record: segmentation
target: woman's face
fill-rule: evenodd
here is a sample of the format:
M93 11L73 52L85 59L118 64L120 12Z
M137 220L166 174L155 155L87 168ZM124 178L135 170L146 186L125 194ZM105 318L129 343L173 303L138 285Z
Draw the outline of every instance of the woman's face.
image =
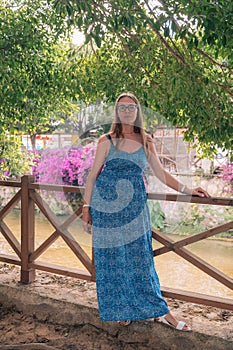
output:
M129 97L125 96L120 99L117 104L117 110L118 116L122 124L127 124L134 125L135 119L136 121L137 114L138 108L137 110L137 105L134 100L133 100Z

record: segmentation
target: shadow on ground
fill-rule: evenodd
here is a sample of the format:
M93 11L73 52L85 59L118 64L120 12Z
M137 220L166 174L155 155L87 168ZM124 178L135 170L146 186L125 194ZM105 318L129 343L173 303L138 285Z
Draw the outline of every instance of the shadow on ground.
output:
M20 285L14 287L6 285L0 285L0 298L1 302L0 313L0 350L14 350L18 349L25 350L53 350L58 349L63 350L131 350L136 349L144 350L149 349L160 350L231 350L233 347L232 341L197 332L190 333L177 331L167 326L150 321L134 322L127 327L123 327L113 322L104 323L99 320L98 311L96 307L78 304L64 300L58 300L54 298L43 296L29 290L26 291L25 287Z

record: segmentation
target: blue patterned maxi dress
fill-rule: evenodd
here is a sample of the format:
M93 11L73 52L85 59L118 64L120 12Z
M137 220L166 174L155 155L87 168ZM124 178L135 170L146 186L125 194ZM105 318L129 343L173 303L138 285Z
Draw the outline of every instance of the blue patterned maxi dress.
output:
M100 316L101 320L106 321L129 320L140 320L162 316L169 312L167 305L161 294L159 280L154 265L152 247L150 218L147 203L147 197L143 179L143 171L146 165L146 158L143 146L135 152L131 153L116 149L108 135L111 145L104 168L97 179L93 191L91 203L91 210L93 230L93 237L97 292Z

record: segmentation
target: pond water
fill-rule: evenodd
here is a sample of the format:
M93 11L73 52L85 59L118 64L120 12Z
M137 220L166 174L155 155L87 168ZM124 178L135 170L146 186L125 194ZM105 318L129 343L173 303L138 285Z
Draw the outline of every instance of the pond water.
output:
M222 297L233 298L233 291L218 282L174 253L170 252L162 255L155 258L155 264L160 280L162 286L166 287L175 288ZM208 239L203 241L192 244L185 248L189 250L233 279L233 241L213 240ZM40 256L38 260L74 268L81 268L85 269L60 236L50 247L49 249ZM35 244L37 248L45 239L49 237L54 230L52 226L42 214L38 213L36 216L36 227ZM91 257L91 236L82 230L81 220L77 220L68 228L73 236L88 254ZM20 216L18 211L14 211L5 218L4 220L14 233L17 238L20 239ZM14 254L5 238L0 233L0 249L2 253ZM169 235L174 240L178 240L182 237L175 235ZM154 241L154 248L161 247L160 243ZM62 222L65 221L66 217L62 216L57 218Z

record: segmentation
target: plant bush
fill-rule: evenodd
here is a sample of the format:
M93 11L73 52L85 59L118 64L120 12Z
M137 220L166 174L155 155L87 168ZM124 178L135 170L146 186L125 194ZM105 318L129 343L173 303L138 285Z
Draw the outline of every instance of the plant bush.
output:
M41 152L41 158L36 160L38 163L33 172L37 182L41 183L65 185L80 186L84 186L85 184L88 173L93 164L96 148L96 146L93 142L85 146L81 146L61 149L46 149ZM73 210L80 206L82 199L82 194L65 192L65 196L62 192L55 192L55 195L51 194L53 200L57 200L57 205L62 205L61 201L67 200L71 206Z
M63 162L61 171L62 179L63 183L67 185L78 186L84 186L86 182L87 177L91 167L92 167L95 155L96 150L96 146L93 142L77 149L73 148L69 150ZM81 205L82 201L82 193L66 193L66 197L74 210Z
M221 174L223 180L228 186L228 188L224 191L233 194L233 162L226 162L226 163L222 165L223 170L222 175Z
M31 174L32 169L34 165L35 156L31 151L30 153L22 148L21 138L16 136L0 135L0 178L3 180L12 179L16 179L26 174Z
M149 208L150 212L151 222L153 228L163 230L165 226L165 214L161 207L160 203L157 201L149 200L148 203Z
M63 162L68 150L67 148L63 149L45 149L40 151L40 157L37 161L37 165L33 170L33 174L35 177L36 182L50 184L56 184L60 185L63 184L61 172Z

